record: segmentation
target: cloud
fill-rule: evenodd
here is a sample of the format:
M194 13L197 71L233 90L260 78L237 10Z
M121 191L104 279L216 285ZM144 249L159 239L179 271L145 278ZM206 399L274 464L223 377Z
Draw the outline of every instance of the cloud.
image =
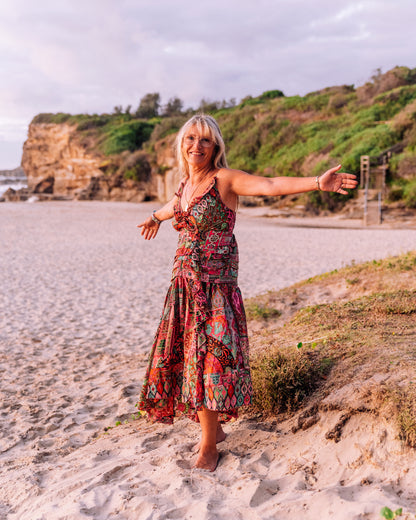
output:
M148 92L160 92L163 102L174 96L182 97L186 106L196 106L202 98L215 99L241 98L249 94L257 95L265 90L279 88L288 95L301 94L335 84L363 84L377 67L387 70L397 64L414 66L415 33L412 26L413 0L361 0L330 0L257 0L253 2L241 0L214 0L204 3L174 0L62 0L58 2L49 0L3 0L0 5L0 57L4 78L0 86L0 114L8 119L25 120L27 124L38 112L109 112L116 105L138 105L140 98Z

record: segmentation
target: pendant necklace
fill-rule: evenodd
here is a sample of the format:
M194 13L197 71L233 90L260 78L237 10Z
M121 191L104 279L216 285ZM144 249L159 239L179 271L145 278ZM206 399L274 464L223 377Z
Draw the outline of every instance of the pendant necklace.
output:
M205 181L200 181L202 182L198 183L192 192L190 197L189 200L185 193L187 188L187 185L186 188L184 191L185 203L186 201L185 208L185 212L187 212L191 201L193 200L194 195L200 186L204 184L202 183ZM212 176L209 179L211 182Z

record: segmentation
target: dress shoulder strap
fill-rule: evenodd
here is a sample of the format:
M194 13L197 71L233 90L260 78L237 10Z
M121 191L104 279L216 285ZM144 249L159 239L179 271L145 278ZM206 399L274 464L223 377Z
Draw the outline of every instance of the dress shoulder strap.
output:
M184 186L186 182L186 179L182 179L179 184L177 191L176 190L175 195L179 198L181 198L183 191Z

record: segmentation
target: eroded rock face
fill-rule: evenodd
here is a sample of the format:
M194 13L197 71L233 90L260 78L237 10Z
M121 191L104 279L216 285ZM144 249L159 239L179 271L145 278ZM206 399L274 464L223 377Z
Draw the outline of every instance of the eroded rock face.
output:
M157 189L158 199L163 202L170 200L174 195L178 188L179 183L182 177L178 167L174 151L174 147L175 135L171 135L155 143L156 161L156 167L154 168L157 180Z
M29 190L26 188L22 188L18 190L16 190L12 188L8 188L0 197L0 202L15 202L24 201L28 200L28 199L30 195Z
M44 186L51 193L51 178L53 179L52 188L53 193L63 195L76 195L77 191L85 188L89 183L91 177L103 175L99 167L103 157L98 154L90 154L81 145L77 137L76 126L65 124L52 124L42 123L40 124L30 124L28 134L28 138L23 147L22 166L27 176L29 190L41 193Z
M145 152L124 152L118 156L106 157L97 150L83 143L75 125L43 123L36 123L29 126L28 138L23 149L22 166L27 176L29 193L48 194L54 197L69 197L84 200L108 200L140 202L146 200L159 199L162 203L172 197L177 188L179 178L172 149L172 139L167 139L157 146L156 157L148 157L149 167L146 173L146 157L140 157L142 171L147 174L137 178L126 178L124 173L129 163L135 154L145 154Z

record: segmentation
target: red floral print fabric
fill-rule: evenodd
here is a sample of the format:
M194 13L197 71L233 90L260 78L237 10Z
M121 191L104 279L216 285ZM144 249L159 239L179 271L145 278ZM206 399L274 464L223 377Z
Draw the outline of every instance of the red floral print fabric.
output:
M251 403L252 387L249 368L247 326L242 297L237 284L238 266L238 248L233 232L236 214L222 202L214 179L204 194L194 200L186 212L182 210L180 202L183 186L179 190L173 225L179 232L178 245L174 261L171 284L168 291L159 325L150 354L148 367L139 401L139 409L146 411L151 420L170 424L178 413L184 413L197 422L197 411L204 407L219 412L219 420L223 422L237 416L237 408Z

